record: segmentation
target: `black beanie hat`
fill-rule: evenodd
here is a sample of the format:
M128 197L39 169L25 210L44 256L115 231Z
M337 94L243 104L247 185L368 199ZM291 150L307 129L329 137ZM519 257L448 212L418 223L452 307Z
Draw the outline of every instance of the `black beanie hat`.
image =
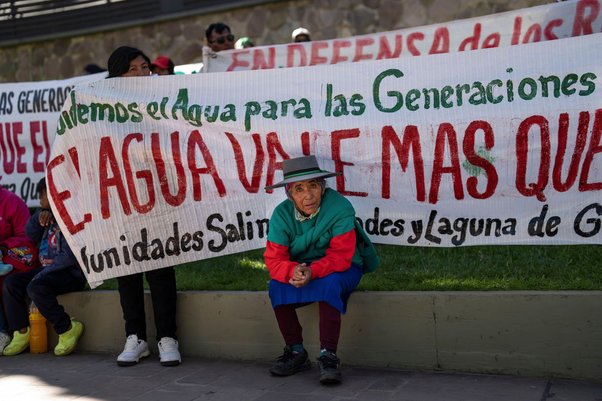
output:
M109 74L107 78L119 77L129 71L130 63L131 61L141 55L147 62L150 67L150 59L139 49L127 46L121 46L113 51L108 60L108 70Z

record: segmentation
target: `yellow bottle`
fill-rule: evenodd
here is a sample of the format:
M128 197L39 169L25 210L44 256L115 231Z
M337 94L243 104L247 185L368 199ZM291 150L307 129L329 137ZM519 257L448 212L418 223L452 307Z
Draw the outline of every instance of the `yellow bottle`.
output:
M32 303L30 310L29 318L30 326L30 342L29 344L30 352L35 354L39 353L43 353L47 352L48 348L47 339L47 330L46 321L45 317L41 314L36 306Z

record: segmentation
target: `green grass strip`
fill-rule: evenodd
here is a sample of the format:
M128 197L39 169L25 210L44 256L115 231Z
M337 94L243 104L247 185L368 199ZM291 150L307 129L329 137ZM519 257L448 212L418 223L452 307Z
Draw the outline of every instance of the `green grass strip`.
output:
M481 291L506 290L602 290L602 247L597 245L547 246L487 246L452 248L426 248L377 245L382 264L377 271L363 277L358 290L375 291ZM178 290L266 291L269 277L263 261L263 249L180 265L176 268ZM100 289L117 289L115 279L105 281Z

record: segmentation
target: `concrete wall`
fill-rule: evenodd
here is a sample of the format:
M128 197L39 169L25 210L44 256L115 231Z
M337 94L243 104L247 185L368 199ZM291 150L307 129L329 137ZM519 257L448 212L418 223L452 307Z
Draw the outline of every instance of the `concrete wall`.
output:
M131 27L105 28L104 31L5 47L0 48L0 82L22 82L61 79L82 75L84 66L92 62L106 67L106 61L111 52L120 45L129 45L141 48L152 60L160 53L170 56L177 65L200 62L205 39L204 31L210 23L221 21L229 25L236 37L251 36L257 45L265 45L291 42L290 33L300 25L310 29L313 39L331 39L431 24L492 14L550 3L552 0L515 0L511 1L489 0L324 0L283 0L251 7L241 7L219 12L190 15L167 21L139 23Z
M602 292L522 292L358 292L352 295L347 313L344 317L339 352L344 364L366 366L562 377L602 380ZM195 356L247 360L272 360L280 353L283 345L267 294L263 292L202 292L190 291L178 293L178 332L183 356ZM124 342L124 327L117 291L90 291L65 295L61 299L68 312L85 323L86 329L79 346L80 352L120 352ZM313 356L318 352L317 306L312 305L300 310L300 319L304 327L305 344ZM151 349L156 351L150 299L147 293L147 317ZM51 344L56 344L56 335L52 335Z

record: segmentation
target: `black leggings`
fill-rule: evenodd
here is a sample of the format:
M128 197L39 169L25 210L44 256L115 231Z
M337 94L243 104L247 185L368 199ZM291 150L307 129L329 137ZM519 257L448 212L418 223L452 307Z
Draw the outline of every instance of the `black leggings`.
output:
M157 341L164 337L176 338L176 307L177 295L175 275L175 271L173 267L159 269L117 278L121 304L125 323L126 336L136 334L140 340L147 340L144 300L143 275L144 273L149 284L153 308Z

